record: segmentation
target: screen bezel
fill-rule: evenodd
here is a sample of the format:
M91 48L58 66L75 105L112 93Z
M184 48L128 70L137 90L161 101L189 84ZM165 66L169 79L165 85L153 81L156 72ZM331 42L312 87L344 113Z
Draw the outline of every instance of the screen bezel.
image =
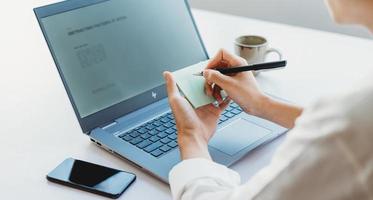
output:
M97 112L82 118L78 111L78 110L64 76L49 41L48 36L41 21L42 18L77 9L96 4L109 1L111 0L76 0L72 1L65 1L41 7L35 8L34 11L41 29L61 78L68 95L70 101L73 107L75 114L79 121L82 131L87 134L93 129L109 123L125 115L151 104L161 100L167 98L167 94L165 84L156 87L141 94L116 104ZM184 2L188 13L192 21L196 33L199 39L200 43L205 55L206 61L209 57L194 19L189 5L188 0L179 0ZM157 93L157 97L153 98L153 93Z

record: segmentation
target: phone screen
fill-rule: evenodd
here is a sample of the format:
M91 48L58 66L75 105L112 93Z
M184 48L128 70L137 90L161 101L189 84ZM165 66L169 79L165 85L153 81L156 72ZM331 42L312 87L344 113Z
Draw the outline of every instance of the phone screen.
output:
M76 160L72 158L68 158L59 165L52 171L46 176L48 180L70 186L87 191L102 195L113 198L119 197L133 182L137 178L134 174L118 170L79 160Z

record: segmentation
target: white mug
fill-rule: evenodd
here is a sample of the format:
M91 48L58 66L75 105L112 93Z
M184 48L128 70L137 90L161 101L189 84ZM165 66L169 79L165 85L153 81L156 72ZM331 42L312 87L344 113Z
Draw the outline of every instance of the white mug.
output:
M244 35L246 36L241 36L236 39L235 42L235 54L245 59L248 63L249 64L256 64L266 62L266 59L269 53L275 53L279 56L279 60L282 60L282 55L280 51L276 49L272 48L269 47L268 41L264 37L252 35ZM259 73L254 71L254 75L258 75Z

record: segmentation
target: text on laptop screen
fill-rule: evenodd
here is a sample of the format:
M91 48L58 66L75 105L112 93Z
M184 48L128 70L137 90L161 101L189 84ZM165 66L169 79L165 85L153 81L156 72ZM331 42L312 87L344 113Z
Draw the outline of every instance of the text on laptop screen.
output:
M186 12L185 4L174 0L161 0L157 1L141 0L111 0L46 17L40 20L54 56L80 115L83 118L154 88L163 84L162 72L166 70L174 71L178 69L206 59L205 53L188 12Z

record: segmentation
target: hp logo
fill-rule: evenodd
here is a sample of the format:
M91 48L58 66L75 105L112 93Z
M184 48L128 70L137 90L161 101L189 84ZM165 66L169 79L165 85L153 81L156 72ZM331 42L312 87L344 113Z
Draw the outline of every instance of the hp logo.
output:
M152 92L152 96L155 100L157 97L157 93L156 92Z

